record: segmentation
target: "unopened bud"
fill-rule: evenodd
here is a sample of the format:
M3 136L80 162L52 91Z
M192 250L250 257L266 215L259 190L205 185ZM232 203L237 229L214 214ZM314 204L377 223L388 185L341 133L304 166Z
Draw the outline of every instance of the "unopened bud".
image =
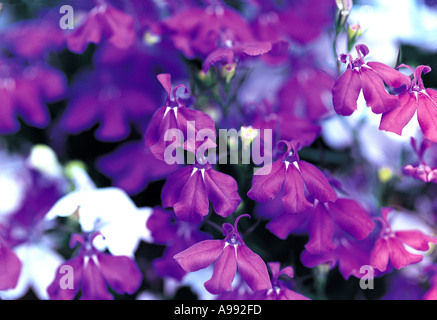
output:
M233 62L234 63L224 65L221 70L221 74L224 79L225 79L228 84L234 76L236 71L237 63Z
M391 168L387 167L383 167L378 170L378 178L380 182L385 183L386 183L391 180L393 176L393 172Z

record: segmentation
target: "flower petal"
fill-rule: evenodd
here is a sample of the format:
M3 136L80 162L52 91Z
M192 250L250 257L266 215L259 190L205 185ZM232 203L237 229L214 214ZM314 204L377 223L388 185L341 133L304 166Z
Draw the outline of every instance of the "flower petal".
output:
M399 106L391 111L383 113L381 119L379 129L396 133L396 134L401 135L403 129L411 119L416 111L417 107L417 99L415 95L407 92L398 96L399 100Z
M362 67L360 70L361 83L365 100L366 100L367 106L371 108L373 113L380 114L391 110L398 106L399 102L397 97L389 94L385 89L384 83L379 75L375 72L373 70Z
M305 187L304 181L300 173L293 164L290 164L287 170L284 185L284 196L282 197L282 201L285 212L290 213L302 213L306 212L311 209L312 205L306 198L304 193Z
M225 243L221 240L204 240L204 241L197 243L181 252L175 255L174 258L179 264L186 272L191 272L199 270L205 268L213 263L219 256L223 250Z
M335 191L328 181L324 174L315 166L305 161L299 161L298 163L303 179L308 190L312 196L322 202L334 201L337 199L337 195Z
M267 268L265 263L261 257L253 252L245 245L237 245L237 264L238 270L243 279L253 291L259 290L270 289L271 287L271 283Z
M305 245L305 249L312 254L326 254L333 251L336 247L332 240L334 233L334 225L333 221L328 212L324 204L319 202L314 209L310 218L308 226L309 242Z
M351 69L347 69L337 80L334 85L332 89L333 97L333 103L335 111L340 115L347 116L352 114L357 108L357 101L359 94L361 90L361 80L359 75L357 71Z
M269 200L274 198L279 192L282 188L284 182L285 174L285 165L283 161L279 160L273 163L262 168L258 170L256 175L253 176L251 189L249 190L247 194L250 199L260 202L265 202ZM265 170L267 174L263 174ZM266 171L269 170L269 173Z
M423 93L419 93L418 103L417 110L418 121L421 129L425 137L426 138L434 142L437 142L437 92L432 89L428 89Z
M219 294L232 289L232 282L236 274L237 267L236 250L233 245L227 245L223 250L221 254L217 260L214 265L214 270L211 279L205 282L204 285L208 292L215 294Z
M358 240L362 240L367 237L370 233L375 227L374 223L367 212L355 201L350 199L338 199L334 202L329 204L329 210L332 217L339 226L353 236Z

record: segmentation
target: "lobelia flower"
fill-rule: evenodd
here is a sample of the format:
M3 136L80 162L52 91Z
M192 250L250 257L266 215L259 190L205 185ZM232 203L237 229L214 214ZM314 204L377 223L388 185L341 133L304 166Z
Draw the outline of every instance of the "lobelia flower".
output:
M224 60L227 64L231 64L234 60L235 55L243 56L245 55L254 56L263 54L271 50L272 44L267 41L264 42L256 40L249 25L239 12L221 3L210 4L207 8L190 7L175 14L163 21L163 24L169 31L170 36L176 48L182 51L185 56L191 59L199 56L204 59L203 65L203 69L206 73L210 66L219 61Z
M157 76L158 80L167 92L167 98L164 106L157 109L153 115L147 128L145 135L145 146L149 148L155 157L161 160L164 160L166 150L168 146L176 144L182 147L184 144L183 140L188 140L191 133L196 139L201 129L208 130L208 137L215 142L215 124L211 117L200 111L189 109L183 99L177 98L177 90L184 87L186 94L189 90L183 83L177 86L172 90L170 74L160 74ZM178 133L183 133L183 138L178 134L170 138L172 128L178 130Z
M364 58L369 52L368 46L360 44L355 46L357 53L357 58L353 59L352 54L341 54L338 59L343 63L347 64L347 68L343 74L337 79L332 89L334 110L340 115L347 116L352 114L357 108L357 99L362 89L367 106L371 108L373 113L379 114L392 110L398 106L399 102L397 97L389 94L385 89L384 82L390 87L397 88L408 85L409 81L408 77L396 70L384 64L377 62L365 62Z
M255 174L252 180L252 186L247 194L250 199L261 202L265 202L272 199L283 189L284 194L281 200L283 205L284 211L288 213L301 213L309 211L313 205L313 200L308 200L305 193L306 189L310 198L319 200L321 202L336 201L337 195L323 173L313 165L305 161L299 159L297 152L300 147L299 143L282 140L279 142L285 144L286 148L286 152L273 163L263 167ZM269 172L264 175L264 171Z
M401 135L403 129L417 111L417 117L419 125L425 138L433 142L437 142L437 91L433 89L425 89L422 77L422 72L425 74L431 71L430 66L420 65L414 70L409 65L401 64L398 68L404 67L410 69L414 75L412 80L408 77L404 75L408 82L406 89L398 96L399 100L399 106L392 110L388 110L382 114L380 125L381 130L389 131Z
M124 255L133 257L141 240L148 240L150 236L149 232L144 226L148 217L151 213L151 208L146 207L142 208L138 208L135 204L123 190L114 187L100 188L96 188L92 185L84 188L78 188L59 199L53 206L47 214L48 218L52 219L56 217L65 217L76 213L79 217L78 221L81 227L82 231L90 233L98 230L104 237L96 239L94 245L101 250L108 249L111 254L118 255ZM85 179L90 179L86 175Z
M332 269L337 266L344 279L348 280L351 275L357 278L362 278L363 274L361 271L361 266L370 265L370 252L372 249L372 244L369 238L359 241L345 235L343 235L335 239L336 247L333 251L323 254L312 254L307 251L309 250L304 250L301 255L301 260L304 265L309 268L313 268L318 265L324 264L328 264L330 269ZM378 271L374 271L376 276Z
M316 68L312 58L305 57L304 59L293 59L293 72L289 78L278 93L279 97L279 111L286 111L291 113L298 117L309 119L315 121L321 120L329 116L332 109L330 102L327 98L332 94L332 88L334 84L334 79L327 73L321 69Z
M250 298L257 300L310 300L310 299L290 289L288 283L282 279L279 279L279 277L285 275L289 277L290 279L294 277L294 273L293 268L289 266L282 269L280 269L280 262L269 262L268 265L272 275L272 288L270 289L258 291L253 294Z
M155 272L161 277L169 277L180 281L187 274L173 258L174 255L201 241L212 238L209 234L199 231L199 225L175 219L174 213L156 206L146 223L147 230L150 230L152 242L158 244L166 245L166 248L162 257L154 260L153 265Z
M209 163L204 164L196 163L196 164L182 168L168 176L161 193L162 205L164 208L173 207L176 217L182 220L190 222L200 222L209 212L209 202L211 202L214 210L217 214L223 217L227 217L236 210L240 203L241 199L238 193L238 185L234 178L218 171L214 170Z
M15 117L19 116L29 125L39 128L44 128L50 123L50 115L45 104L57 101L63 98L65 94L67 85L65 75L59 71L47 65L40 63L34 63L27 67L21 62L16 59L0 57L0 106L0 133L9 134L18 131L19 127L19 123Z
M411 136L411 144L413 148L419 159L419 162L416 164L409 164L403 167L402 169L404 173L417 179L419 179L426 183L430 182L437 183L437 168L430 167L426 162L424 158L424 154L426 150L430 148L432 145L431 141L424 139L421 144L419 149L417 148L415 139Z
M129 142L125 143L113 152L97 159L97 168L104 174L112 179L115 186L124 190L129 194L134 195L147 188L150 182L166 178L169 174L173 173L180 168L177 164L170 165L165 162L155 158L155 157L148 148L145 148L143 142Z
M41 300L48 299L46 288L50 284L53 273L58 265L63 259L56 251L56 242L46 231L55 228L54 222L47 218L47 213L55 201L60 198L65 190L65 181L56 177L50 176L38 170L31 168L30 156L17 170L13 176L21 184L23 189L18 191L23 193L18 205L8 214L4 218L0 227L0 266L8 268L1 273L3 288L8 290L0 292L0 299L17 299L23 297L30 289ZM8 277L9 288L4 288L3 275ZM9 286L16 280L14 287Z
M81 291L81 300L112 300L113 296L108 291L108 286L119 294L134 294L138 289L142 281L143 277L139 269L134 260L126 256L115 256L98 251L93 245L93 241L100 233L82 235L78 234L73 234L70 239L70 248L74 248L77 244L81 245L79 254L75 257L64 262L58 269L56 273L55 278L47 289L50 299L55 300L71 300L75 298L80 289Z
M186 272L193 272L205 268L214 263L214 270L211 279L204 283L205 288L212 294L219 294L232 289L232 282L238 269L240 275L250 288L255 291L271 289L271 284L266 266L263 260L256 254L247 247L237 229L238 221L243 217L251 217L247 214L238 216L233 226L229 223L223 223L222 228L225 239L221 240L207 240L197 243L185 250L175 255L174 258Z
M395 269L400 269L406 266L420 262L423 258L423 255L409 252L405 247L405 245L419 251L425 251L429 250L429 243L437 243L437 238L435 237L429 236L418 230L411 230L393 231L388 220L388 215L394 209L390 208L382 208L381 211L382 218L378 216L378 220L382 226L379 236L376 241L370 256L370 265L382 272L386 271L389 261Z
M375 225L370 216L357 202L351 199L342 198L338 198L333 202L329 202L323 203L316 200L311 211L304 215L294 215L284 212L276 213L273 217L269 217L270 221L265 227L281 239L286 239L290 233L308 233L309 240L305 247L308 252L314 255L326 254L335 250L338 243L338 239L342 237L345 232L350 236L358 240L362 240L368 237ZM263 209L258 208L258 212ZM270 206L272 204L266 203Z
M131 16L124 12L117 9L109 4L104 0L98 0L96 6L78 22L73 31L67 35L67 45L71 52L82 54L90 43L99 44L103 39L115 46L121 48L128 48L133 44L136 35L135 30L135 21Z
M59 51L65 47L65 37L59 25L59 15L48 14L36 20L22 21L15 23L0 33L1 44L7 46L10 51L22 57L30 59L34 59L37 57L43 57L48 53L54 51Z

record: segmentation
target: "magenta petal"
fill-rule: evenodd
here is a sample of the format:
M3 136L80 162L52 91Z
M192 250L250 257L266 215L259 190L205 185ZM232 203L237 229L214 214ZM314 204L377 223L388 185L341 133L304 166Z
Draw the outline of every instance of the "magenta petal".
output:
M158 80L165 90L166 91L169 98L171 97L171 91L172 87L171 82L171 75L167 73L165 74L158 74L157 77Z
M350 199L338 199L334 202L329 204L329 210L332 216L335 221L342 229L346 231L353 236L358 240L362 240L367 237L370 233L375 227L374 223L367 212L355 201Z
M272 43L268 41L261 42L259 41L257 42L251 42L245 43L241 45L242 52L248 55L252 56L256 56L261 55L268 52L272 49Z
M167 178L161 193L162 207L166 208L171 207L178 202L181 193L184 187L191 175L194 168L190 166L186 166L169 175Z
M437 142L437 93L432 89L426 89L426 94L422 93L419 93L417 112L418 121L421 129L425 137L426 138L434 142Z
M232 49L226 48L218 48L209 54L205 59L202 66L204 72L208 71L210 67L219 61L224 60L225 64L230 64L233 62L234 58L234 52Z
M388 86L394 88L398 88L404 85L406 89L411 83L410 77L382 63L378 62L368 62L367 65L373 69L383 80Z
M113 300L114 298L108 291L107 285L98 266L92 257L86 257L89 259L85 266L83 270L83 275L81 289L82 293L81 300Z
M284 196L282 197L282 201L285 212L290 213L303 213L308 211L312 208L312 204L307 200L304 193L305 189L305 184L300 172L296 168L293 164L289 164L286 174L284 185Z
M46 290L51 300L73 300L77 294L81 286L83 270L84 260L82 254L77 257L66 261L56 270L55 278ZM73 288L61 287L61 283L66 284L66 281L62 281L63 276L71 276L67 274L67 270L61 273L61 269L66 266L71 267L73 271L72 276L75 278L68 278L73 281Z
M111 6L107 5L106 9L104 13L104 27L105 32L108 36L108 41L112 43L115 46L121 48L126 48L130 47L133 43L135 39L135 22L133 18L129 15Z
M192 173L183 187L181 191L177 202L173 206L174 211L177 217L182 220L190 222L200 222L204 216L209 213L209 204L208 197L204 183L202 174L199 169L198 171Z
M401 135L403 129L408 123L411 119L416 111L417 107L417 99L415 95L407 92L398 96L399 102L399 106L396 108L388 112L382 114L381 120L380 124L379 129L396 133L396 134Z
M96 11L92 11L88 16L84 17L84 22L73 31L67 38L67 43L68 47L72 52L80 54L84 52L87 47L89 43L99 43L101 39L102 35L102 27L98 18L98 14Z
M395 232L396 238L407 245L417 250L424 251L430 250L429 249L429 243L431 242L435 244L437 244L437 238L435 237L428 236L422 232L418 230L410 230L406 231L399 231Z
M390 261L394 268L400 269L406 266L420 262L424 256L411 253L407 251L401 241L396 238L389 238L387 241L389 245L389 251Z
M20 275L22 264L18 257L15 254L15 253L3 244L1 242L2 240L0 239L0 290L6 290L15 288L17 284Z
M205 240L195 244L181 252L175 255L174 258L179 264L186 272L193 272L205 268L213 263L220 255L224 248L225 244L222 240Z
M134 294L138 289L141 284L143 277L135 262L130 258L126 256L114 256L107 254L98 254L99 267L104 278L111 288L115 290L119 294Z
M371 252L370 257L370 265L382 272L384 272L387 268L387 267L389 260L389 246L387 240L380 238L378 238L375 243L374 247Z
M299 170L301 171L303 179L308 190L312 196L322 202L334 201L337 199L337 195L335 191L328 181L324 174L315 166L305 161L298 161Z
M260 290L271 289L271 283L268 271L264 261L260 256L256 254L252 251L245 245L237 245L237 264L238 270L243 279L253 291Z
M274 198L279 192L282 188L284 182L285 174L285 164L282 160L278 160L271 164L271 166L266 166L258 170L256 175L253 176L251 189L249 190L247 194L250 199L261 202L265 202L269 200Z
M319 202L314 209L310 218L308 226L309 242L305 246L307 251L312 254L326 254L332 252L336 247L332 240L334 233L334 224L332 219L326 209L325 205Z
M337 80L334 85L332 90L333 96L333 102L334 108L337 114L345 116L351 115L357 108L357 101L359 94L361 90L361 82L360 77L357 71L351 69L347 69Z
M298 214L282 213L269 222L266 226L266 228L280 239L286 239L290 233L302 227L306 222L309 218L307 214Z
M366 100L367 106L371 108L373 113L379 114L382 113L387 112L395 108L399 104L398 98L387 93L383 82L380 76L375 72L362 66L360 70L361 83L365 100Z
M237 267L237 263L235 246L231 245L227 245L223 250L221 254L214 264L213 274L210 280L206 281L204 285L208 292L215 294L219 294L232 289L232 282L236 274Z
M234 178L230 176L220 172L216 171L212 169L205 170L204 174L205 180L205 185L209 200L210 200L216 213L224 217L228 216L236 210L241 201L241 199L238 193L238 187L237 183Z

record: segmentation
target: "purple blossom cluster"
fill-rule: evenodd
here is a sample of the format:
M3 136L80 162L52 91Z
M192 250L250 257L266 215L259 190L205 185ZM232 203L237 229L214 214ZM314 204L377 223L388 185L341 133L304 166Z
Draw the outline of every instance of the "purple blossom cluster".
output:
M197 299L296 300L335 298L395 298L399 284L407 278L415 290L405 289L407 299L437 299L437 259L434 248L437 238L437 92L424 75L431 73L431 66L398 60L394 66L382 63L369 44L361 43L362 28L347 21L354 8L353 1L220 1L139 1L98 0L89 2L71 1L65 6L28 5L31 19L11 4L0 7L0 159L0 299L34 298L59 300L162 299L188 298L181 293L186 286ZM391 152L394 148L400 152L395 161L382 163L371 156ZM345 147L330 142L348 135L352 142ZM340 296L344 283L354 287L349 296ZM327 286L333 274L338 276L333 293ZM408 136L406 126L415 126L415 133ZM331 127L334 120L346 126ZM14 20L5 26L4 17Z

